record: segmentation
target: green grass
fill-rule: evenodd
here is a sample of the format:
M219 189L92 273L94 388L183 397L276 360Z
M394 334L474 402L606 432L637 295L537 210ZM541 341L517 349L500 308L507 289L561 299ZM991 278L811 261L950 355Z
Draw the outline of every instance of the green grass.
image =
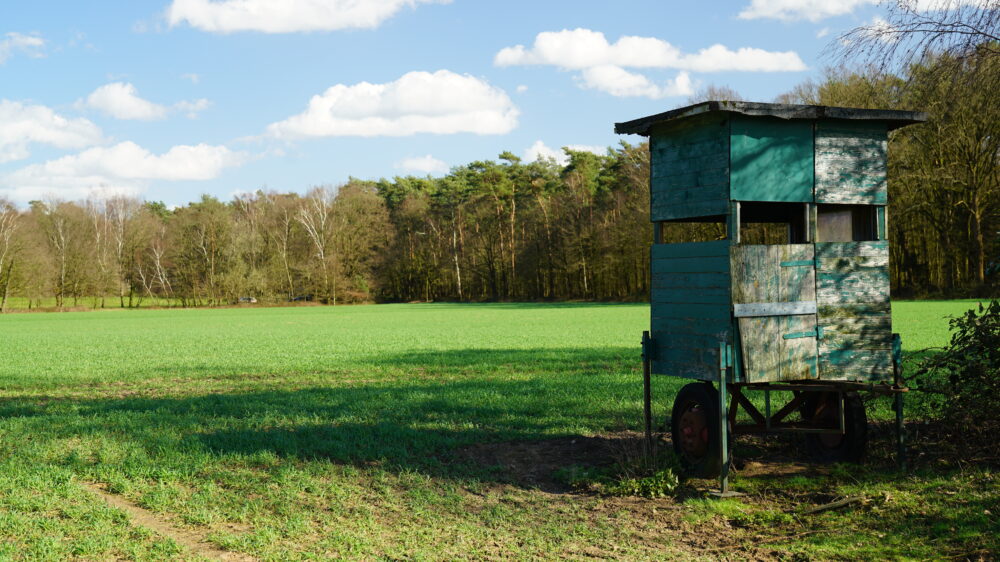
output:
M118 310L56 314L14 314L0 319L0 558L166 558L191 556L181 545L135 525L82 486L94 482L221 547L267 559L311 558L608 557L618 558L715 557L688 544L675 525L658 525L650 514L667 508L673 521L688 525L724 521L733 540L751 543L780 529L794 536L798 525L786 513L785 480L734 479L754 496L737 502L687 504L670 498L618 505L615 498L545 493L521 484L503 467L480 465L459 454L466 446L640 429L641 419L639 336L649 322L646 305L461 305L435 304L289 308ZM874 496L884 490L908 501L906 515L929 521L942 509L960 519L960 529L997 534L996 518L972 512L997 501L997 481L977 488L967 477L947 470L896 481L872 471L803 481L803 493L864 488ZM875 554L891 557L924 557L973 550L982 540L945 532L853 548L837 529L839 513L815 521L833 530L771 546L779 552L821 557ZM894 303L895 326L909 351L947 342L945 315L958 314L973 302L919 303ZM658 376L654 388L661 420L674 392L684 381ZM866 511L855 524L861 537L874 537L892 523ZM984 496L961 508L938 498L942 486L961 495L976 488Z

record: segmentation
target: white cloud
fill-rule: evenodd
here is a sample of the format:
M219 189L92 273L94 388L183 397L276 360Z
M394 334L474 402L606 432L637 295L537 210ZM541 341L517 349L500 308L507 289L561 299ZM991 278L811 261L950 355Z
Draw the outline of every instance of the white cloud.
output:
M433 157L429 154L421 157L416 157L406 158L396 163L394 167L401 170L426 174L442 174L449 171L449 167L447 163Z
M30 154L28 148L31 143L44 144L64 149L79 149L102 143L102 131L89 120L81 118L69 119L57 114L49 107L38 105L27 105L17 102L0 99L0 163L27 158Z
M822 38L828 35L830 31L830 27L824 27L817 32L816 35L817 38Z
M564 166L569 162L569 158L565 151L565 149L581 152L590 152L599 155L604 155L608 152L606 147L586 145L572 145L566 146L564 150L555 150L549 147L541 140L537 140L533 145L525 150L523 154L523 160L527 163L531 163L543 158L554 160L559 166Z
M505 92L476 77L440 70L433 73L418 71L407 73L395 81L382 84L363 82L353 85L338 84L313 97L304 112L268 126L267 132L271 137L287 139L334 136L405 136L420 133L450 134L454 133L505 134L516 128L519 111Z
M527 85L518 85L516 89L516 92L520 94L525 92L529 89Z
M80 105L95 109L118 119L133 120L157 120L165 118L167 114L167 107L146 100L138 96L136 88L130 83L114 82L99 87L90 94Z
M45 40L36 35L30 35L13 32L7 32L0 41L0 64L4 63L16 52L20 52L34 58L44 57L44 55L41 51L45 45Z
M194 84L198 84L200 82L200 78L199 74L195 73L187 73L181 75L181 78L188 80Z
M117 119L130 120L158 120L166 118L170 110L177 110L186 113L189 118L195 118L197 114L210 106L209 100L201 99L190 101L185 100L178 102L171 107L149 101L140 97L135 87L131 83L119 82L114 82L99 87L86 98L77 102L77 107L88 107L102 112Z
M220 1L200 0L174 0L166 11L166 19L171 27L184 23L204 31L225 33L241 31L255 31L269 33L281 33L335 30L353 28L374 28L405 7L416 8L418 4L435 3L446 3L451 0L224 0Z
M96 193L139 193L153 180L208 180L217 177L224 168L242 164L246 158L243 153L233 152L224 146L198 145L179 145L160 155L154 154L132 142L123 142L110 147L97 147L42 163L30 165L0 178L0 194L20 202L52 196L69 199L81 198Z
M689 96L693 94L695 90L691 78L687 72L681 72L672 80L663 85L659 85L652 82L644 75L630 72L619 67L611 65L605 65L584 69L581 74L581 81L583 86L590 89L596 89L617 97L646 97L652 99L661 99L666 97Z
M174 108L185 113L187 117L193 119L197 117L198 113L207 109L211 104L210 100L203 98L191 101L183 100L174 104Z
M669 68L702 72L737 71L800 71L806 69L806 65L794 51L777 52L745 47L733 51L720 43L687 55L666 41L651 37L625 36L610 44L603 33L586 29L578 29L539 33L530 49L522 45L502 49L495 55L494 64L501 67L517 65L551 65L565 69L578 70L602 66L641 68Z
M814 22L827 18L851 13L860 6L877 4L880 0L751 0L750 5L743 9L737 16L742 19L759 19L763 18L787 21L807 20Z

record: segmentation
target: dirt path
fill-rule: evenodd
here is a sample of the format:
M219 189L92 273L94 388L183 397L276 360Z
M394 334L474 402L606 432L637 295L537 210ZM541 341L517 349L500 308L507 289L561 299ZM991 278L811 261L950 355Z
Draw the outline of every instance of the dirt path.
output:
M107 491L104 485L84 482L81 485L104 500L108 505L126 512L134 524L147 528L164 537L171 539L194 554L206 558L224 561L250 562L257 561L255 557L240 553L231 552L219 549L208 541L204 533L192 530L178 528L164 518L121 497Z

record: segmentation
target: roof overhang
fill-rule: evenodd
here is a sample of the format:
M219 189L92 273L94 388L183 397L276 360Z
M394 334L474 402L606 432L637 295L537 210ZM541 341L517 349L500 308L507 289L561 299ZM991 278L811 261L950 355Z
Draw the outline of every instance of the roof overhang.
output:
M651 128L661 123L713 112L722 112L737 113L750 116L773 117L784 119L834 119L880 121L885 122L890 130L927 120L927 114L923 112L895 110L879 110L813 105L780 104L738 101L708 101L629 121L615 124L615 134L636 134L648 136Z

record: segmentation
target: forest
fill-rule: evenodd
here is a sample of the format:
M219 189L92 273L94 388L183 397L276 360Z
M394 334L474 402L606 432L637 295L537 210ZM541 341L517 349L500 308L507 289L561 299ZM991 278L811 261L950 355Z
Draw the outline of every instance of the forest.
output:
M479 161L456 167L442 177L397 177L375 181L352 179L341 186L316 186L303 195L259 190L224 201L208 196L179 208L128 197L67 201L33 201L24 209L0 198L0 309L7 309L15 298L33 308L54 301L55 307L132 307L157 303L190 306L307 301L326 303L422 301L644 300L648 296L649 186L647 146L623 142L603 155L567 150L565 166L547 158L528 163L505 151L494 161ZM996 296L1000 291L1000 101L1000 63L987 44L961 57L949 54L927 56L894 73L871 66L829 69L820 80L804 82L775 102L926 111L928 122L890 133L889 179L892 291L902 297ZM688 102L740 96L726 88L709 88ZM689 234L676 230L668 234L680 240Z

